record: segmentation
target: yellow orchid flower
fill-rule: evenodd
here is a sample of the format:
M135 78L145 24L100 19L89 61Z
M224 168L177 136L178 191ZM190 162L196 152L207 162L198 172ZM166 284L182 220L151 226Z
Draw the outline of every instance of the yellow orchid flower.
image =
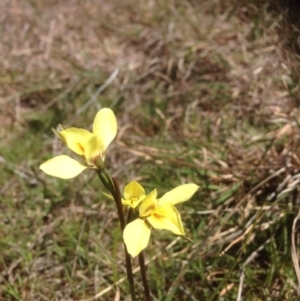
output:
M199 187L196 184L190 183L181 185L163 195L160 199L157 199L157 190L155 189L142 200L139 207L139 218L133 221L126 226L123 233L123 238L129 254L133 257L137 256L141 251L147 247L149 241L152 228L159 229L165 229L170 231L177 235L185 236L186 234L182 224L180 215L175 206L177 204L186 201L193 196L193 195Z
M135 208L136 208L140 203L146 196L144 188L137 182L136 181L132 181L124 187L124 193L123 191L124 199L123 198L122 201L123 205L125 205L129 206L134 209Z
M105 152L108 146L115 137L117 132L117 123L116 118L112 110L108 108L104 108L99 110L94 119L93 128L93 132L90 132L84 129L71 127L72 128L65 129L61 127L61 131L53 131L67 144L68 148L84 158L83 164L73 159L66 155L57 156L44 162L39 168L47 174L64 179L69 179L75 177L87 168L97 168L94 163L94 160L99 156L104 162L105 156Z
M137 182L136 181L132 181L124 187L123 195L122 202L123 205L126 205L134 209L139 205L142 200L146 197L144 188ZM112 195L102 192L105 196L114 201L114 197Z

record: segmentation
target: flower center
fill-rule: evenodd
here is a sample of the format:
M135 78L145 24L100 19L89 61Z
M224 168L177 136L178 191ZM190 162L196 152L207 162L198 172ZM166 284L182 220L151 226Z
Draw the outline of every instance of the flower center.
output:
M153 204L151 205L147 208L145 210L143 214L140 214L140 217L144 217L145 218L150 216L154 214L155 214L156 209L157 209L155 205L156 204Z
M138 198L136 197L131 197L130 200L131 204L132 204L137 201L138 201Z
M158 219L164 218L165 217L163 213L162 214L161 210L157 209L153 211L151 215Z

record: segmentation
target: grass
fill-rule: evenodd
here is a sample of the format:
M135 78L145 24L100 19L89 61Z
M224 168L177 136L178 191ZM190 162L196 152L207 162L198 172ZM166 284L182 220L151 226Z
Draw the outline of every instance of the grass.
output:
M119 179L122 187L135 178L149 191L156 187L160 195L182 183L193 182L202 187L192 199L179 207L186 228L194 242L185 241L165 232L154 231L150 244L146 251L149 283L154 300L297 300L299 283L296 272L298 247L297 232L299 165L299 88L297 76L299 68L295 38L297 27L275 4L240 3L233 1L180 1L140 2L132 0L103 2L70 0L59 3L30 0L18 5L12 1L1 4L0 77L0 166L0 300L86 300L98 295L98 300L129 300L127 280L114 284L126 275L117 215L113 204L102 195L103 188L93 173L87 172L69 182L45 176L38 168L41 163L54 155L69 152L50 130L59 124L89 128L99 107L111 107L117 115L119 127L118 137L109 149L106 162L111 173ZM136 271L138 301L143 299L140 275Z

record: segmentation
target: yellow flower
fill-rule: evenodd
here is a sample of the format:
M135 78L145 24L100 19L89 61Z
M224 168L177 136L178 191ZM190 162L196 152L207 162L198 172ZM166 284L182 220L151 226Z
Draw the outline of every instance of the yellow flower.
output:
M182 224L180 215L175 206L176 204L187 201L196 191L200 187L195 184L191 183L179 186L163 195L160 199L157 199L157 191L155 189L141 201L139 208L139 218L128 224L125 228L123 234L123 238L129 253L134 257L138 255L141 251L147 247L149 241L152 228L159 229L165 229L170 231L177 235L184 236L186 235Z
M137 182L136 181L132 181L124 187L123 195L122 202L123 205L126 205L134 209L135 208L139 205L142 200L146 197L144 188ZM102 192L105 196L114 201L114 197L112 195Z
M92 133L84 129L71 127L72 128L65 129L61 128L61 131L54 131L67 145L69 149L82 156L84 160L83 164L66 155L61 155L53 158L43 163L40 167L46 174L64 179L69 179L75 177L87 168L97 168L94 163L94 160L99 156L104 162L105 156L105 152L108 146L115 137L117 132L117 123L116 118L112 110L108 108L104 108L99 110L95 117L93 125L93 131Z
M144 188L137 182L136 181L132 181L124 187L124 193L123 191L124 199L123 198L122 201L123 205L127 205L134 209L135 208L139 205L142 200L146 197Z

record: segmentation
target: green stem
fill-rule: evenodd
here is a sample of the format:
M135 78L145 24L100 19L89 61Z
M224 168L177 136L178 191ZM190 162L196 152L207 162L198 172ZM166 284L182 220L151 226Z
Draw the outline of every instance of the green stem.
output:
M144 288L145 298L146 296L146 301L150 301L151 300L149 287L148 284L146 273L146 269L144 257L143 251L141 251L139 255L138 254L140 268L141 272L142 278Z
M100 168L96 171L101 181L105 187L109 190L113 197L116 204L122 233L123 233L124 230L126 225L123 210L121 195L119 187L117 180L113 177L110 176L104 168ZM126 268L127 276L129 284L131 297L132 301L136 301L134 282L131 260L129 253L127 251L126 245L124 244L126 264ZM101 160L100 163L102 162Z
M106 170L100 170L102 171L97 170L97 173L101 181L106 188L110 191L114 198L115 200L115 190L114 185L111 178L108 174Z
M113 177L112 176L112 181L114 185L114 192L113 194L114 198L117 208L121 227L122 233L124 230L126 225L123 210L123 208L119 186L117 180ZM136 301L135 291L134 284L134 280L132 270L131 259L126 247L125 243L124 245L126 262L126 266L127 276L130 288L130 290L132 301Z
M119 187L117 180L113 177L111 178L114 186L114 192L113 194L114 198L117 208L120 221L121 228L122 232L124 231L126 224L125 225L125 220L123 210L122 200L121 199L121 195Z

